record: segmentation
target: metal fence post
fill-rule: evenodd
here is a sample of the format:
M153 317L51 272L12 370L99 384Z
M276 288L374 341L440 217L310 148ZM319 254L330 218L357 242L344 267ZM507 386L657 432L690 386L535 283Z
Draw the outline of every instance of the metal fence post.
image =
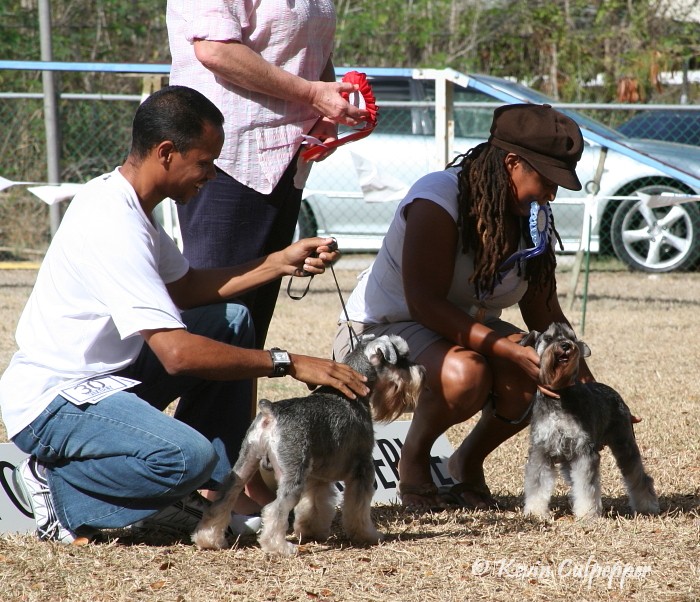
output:
M575 256L570 283L570 289L568 293L568 310L572 310L575 302L576 292L585 250L586 262L585 285L583 303L583 319L585 322L585 307L587 299L588 282L590 263L590 248L591 230L593 221L592 216L597 213L597 203L596 199L600 189L600 184L608 151L608 147L602 146L595 174L593 180L587 182L585 186L589 194L586 203L586 209L584 212L584 222L582 225L582 233L578 250Z
M452 82L447 79L444 71L436 71L435 84L435 133L436 151L435 160L436 162L435 169L443 169L452 158L452 148L454 137L454 113L453 86Z
M55 83L55 75L53 71L43 70L42 75L44 102L44 114L46 138L47 180L49 184L59 184L61 179L60 172L60 128L58 116L57 97ZM52 46L50 0L39 0L39 17L41 56L42 61L52 61ZM49 207L50 229L52 238L57 231L60 221L60 211L58 203Z

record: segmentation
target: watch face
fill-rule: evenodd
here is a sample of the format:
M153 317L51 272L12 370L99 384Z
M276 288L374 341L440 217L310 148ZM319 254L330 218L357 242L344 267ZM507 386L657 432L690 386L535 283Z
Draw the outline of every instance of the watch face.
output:
M270 353L273 365L273 377L278 377L287 375L291 365L291 359L287 351L277 348L270 349Z
M272 350L271 353L274 361L277 362L289 362L290 360L288 353L286 351L276 350Z

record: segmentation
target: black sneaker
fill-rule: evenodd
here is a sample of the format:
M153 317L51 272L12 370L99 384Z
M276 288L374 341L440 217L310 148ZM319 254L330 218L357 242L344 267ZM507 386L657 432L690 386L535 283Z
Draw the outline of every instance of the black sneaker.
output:
M44 467L33 455L18 464L13 473L13 480L16 485L16 489L24 498L23 502L31 507L37 527L36 534L39 539L45 541L55 541L67 544L72 543L77 539L78 535L65 527L59 522L49 489Z
M153 530L162 530L178 534L189 535L194 531L202 517L205 509L212 503L197 492L193 492L188 496L161 510L155 514L133 525L134 529ZM233 536L254 534L261 528L261 517L254 515L249 516L233 514L226 535Z

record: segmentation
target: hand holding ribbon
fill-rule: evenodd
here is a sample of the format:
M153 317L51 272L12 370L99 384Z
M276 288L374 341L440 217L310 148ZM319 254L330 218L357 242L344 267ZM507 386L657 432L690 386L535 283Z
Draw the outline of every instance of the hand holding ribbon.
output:
M364 127L333 141L326 143L312 136L304 136L305 142L315 144L301 153L302 158L307 161L313 160L327 150L338 147L350 142L361 139L369 135L376 126L378 110L373 92L365 74L355 71L349 71L341 80L358 85L357 91L341 94L347 101L357 107L368 111L369 115Z

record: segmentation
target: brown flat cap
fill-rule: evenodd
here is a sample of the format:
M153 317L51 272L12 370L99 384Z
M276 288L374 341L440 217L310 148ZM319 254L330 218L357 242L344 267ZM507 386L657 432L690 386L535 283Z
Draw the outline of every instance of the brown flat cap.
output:
M512 104L497 108L494 113L489 142L494 146L521 156L539 173L559 186L572 190L581 190L582 186L576 174L575 168L582 155L583 149L583 138L578 125L570 118L548 105L522 104Z

